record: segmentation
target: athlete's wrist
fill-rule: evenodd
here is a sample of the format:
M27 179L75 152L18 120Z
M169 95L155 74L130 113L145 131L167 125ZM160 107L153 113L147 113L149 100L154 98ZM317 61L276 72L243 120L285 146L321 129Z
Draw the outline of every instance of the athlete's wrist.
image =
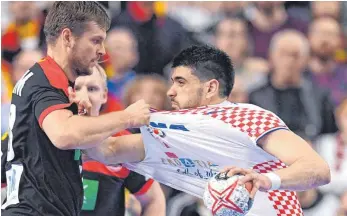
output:
M266 173L262 175L265 176L270 184L270 187L268 183L266 188L266 190L276 190L280 189L281 185L281 180L280 176L273 172L268 172L270 173Z

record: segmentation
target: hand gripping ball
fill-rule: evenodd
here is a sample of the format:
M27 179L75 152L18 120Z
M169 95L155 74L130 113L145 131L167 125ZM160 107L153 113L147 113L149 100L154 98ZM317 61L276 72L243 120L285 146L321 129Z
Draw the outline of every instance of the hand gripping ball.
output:
M252 187L252 183L248 182L244 185L238 185L237 183L239 179L243 175L235 175L230 177L223 173L219 173L210 179L205 189L203 199L205 204L207 208L211 210L214 216L245 216L252 206L254 200L249 197Z

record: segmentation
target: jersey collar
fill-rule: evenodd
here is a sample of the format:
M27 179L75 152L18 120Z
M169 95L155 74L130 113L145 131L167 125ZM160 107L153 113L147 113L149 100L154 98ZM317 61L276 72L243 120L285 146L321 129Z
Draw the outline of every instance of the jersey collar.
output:
M54 59L49 56L46 56L44 59L39 62L47 78L52 86L59 89L63 90L66 95L68 96L68 93L69 81L65 73L60 66L56 63Z

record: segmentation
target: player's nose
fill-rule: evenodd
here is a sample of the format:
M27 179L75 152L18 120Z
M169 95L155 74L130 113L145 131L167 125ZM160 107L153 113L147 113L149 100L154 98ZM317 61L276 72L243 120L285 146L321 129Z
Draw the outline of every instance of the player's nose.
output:
M167 96L171 98L176 96L177 93L176 92L173 86L171 86L167 92Z
M106 54L106 50L104 44L105 43L102 43L99 50L98 49L98 54L100 57Z

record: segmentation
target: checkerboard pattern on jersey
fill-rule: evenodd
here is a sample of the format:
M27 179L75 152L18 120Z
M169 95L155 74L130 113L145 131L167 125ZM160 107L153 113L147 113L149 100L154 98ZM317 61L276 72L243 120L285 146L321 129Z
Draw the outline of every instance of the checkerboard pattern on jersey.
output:
M260 109L254 109L246 107L202 107L195 109L185 109L176 111L164 112L162 113L168 113L173 115L178 114L197 114L208 115L213 118L221 120L235 128L236 128L243 132L247 133L250 138L255 142L265 134L273 130L282 128L287 129L287 128L283 121L271 112L266 110Z
M273 203L273 206L277 213L277 216L303 216L303 212L302 211L301 206L296 195L296 192L283 190L274 190L268 192L268 196L269 200ZM255 165L253 168L256 172L261 173L265 173L288 167L283 162L279 161L269 161L259 164Z

